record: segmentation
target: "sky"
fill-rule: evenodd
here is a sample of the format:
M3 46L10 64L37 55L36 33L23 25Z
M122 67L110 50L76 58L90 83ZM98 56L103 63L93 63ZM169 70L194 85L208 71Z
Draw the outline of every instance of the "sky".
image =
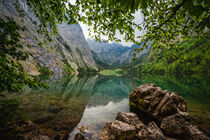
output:
M89 34L88 27L89 29L88 25L81 23L79 23L83 31L84 35L86 39L91 39L91 37L87 35ZM134 22L138 23L138 24L143 22L143 18L140 10L138 11L134 14L135 20L134 18ZM121 42L118 42L121 44L125 46L130 46L134 43L130 42L125 42L123 39L123 37L118 31L116 35L120 40L121 38ZM141 33L139 30L135 29L135 36L137 36L141 35L145 33L145 31L141 31ZM106 37L102 37L102 39L107 39Z

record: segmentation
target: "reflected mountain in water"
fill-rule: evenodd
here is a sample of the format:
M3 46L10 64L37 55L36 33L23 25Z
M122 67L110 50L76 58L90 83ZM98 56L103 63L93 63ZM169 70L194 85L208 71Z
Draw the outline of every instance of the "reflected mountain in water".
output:
M21 102L22 108L26 117L31 120L41 128L42 133L47 135L53 138L59 133L66 132L71 132L77 125L80 121L83 115L86 106L91 96L97 77L96 75L92 77L82 77L84 78L75 77L65 78L61 80L51 84L49 89L30 90L26 90L23 94L15 96L15 98Z
M84 125L88 127L88 132L84 135L94 140L99 138L100 131L101 131L107 121L114 120L118 112L129 112L129 102L128 100L129 94L133 87L133 83L130 78L118 77L113 76L109 77L99 77L94 88L92 95L87 105L82 118L78 126L82 126ZM75 135L80 131L76 127L73 132L70 135L69 140L73 140Z
M74 135L80 131L76 127L83 125L88 126L88 131L85 135L92 139L98 139L100 130L104 127L105 122L114 120L118 112L129 112L129 94L133 88L145 83L154 83L159 86L170 91L175 91L185 99L188 104L188 110L193 119L194 123L205 132L209 135L210 111L210 101L209 76L202 76L198 75L186 76L158 75L151 75L147 74L138 78L109 76L97 76L99 75L83 77L67 77L57 81L51 81L49 89L30 90L26 90L23 94L15 96L21 103L25 116L30 120L34 121L41 129L42 133L52 137L57 133L64 132L71 132L69 139L73 139Z

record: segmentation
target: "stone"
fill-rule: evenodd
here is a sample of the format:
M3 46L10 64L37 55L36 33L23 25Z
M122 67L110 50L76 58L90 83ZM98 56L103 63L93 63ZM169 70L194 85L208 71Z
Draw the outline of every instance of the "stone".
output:
M124 139L130 140L134 139L136 134L136 130L135 126L127 124L127 123L122 122L118 120L114 120L116 121L106 123L105 127L104 128L101 133L100 138L102 140L117 140L115 139L126 140Z
M210 138L208 137L202 132L196 127L198 126L194 126L190 124L188 127L188 132L187 133L190 139L191 140L210 140Z
M53 139L64 140L68 140L69 135L69 131L64 131L62 132L61 132L57 135L58 136Z
M165 117L172 115L179 112L187 112L187 105L185 101L178 95L174 92L172 92L172 93L166 90L162 90L159 86L158 88L155 84L144 84L134 89L130 95L129 102L130 106L134 108L139 111L146 113L155 119L159 121L160 121Z
M79 132L86 133L88 129L88 127L86 126L77 126L77 128L81 131Z
M19 134L17 135L19 135L19 139L30 140L50 140L51 138L49 136L41 134L40 131L40 130L33 122L28 120L28 121L23 122L20 124L16 124L20 126L16 126L16 130Z
M167 117L162 120L160 128L166 135L174 137L183 139L196 140L209 140L209 138L195 126L194 126L189 122L190 120L189 115L186 113L178 113Z
M131 125L135 126L136 130L139 131L141 129L146 127L139 119L137 115L134 113L129 113L119 112L117 115L116 120L118 120L128 124Z
M138 133L137 135L138 139L143 140L147 139L152 140L164 140L166 139L162 132L155 123L156 122L150 122L147 126L146 128L142 128Z
M163 90L159 87L153 84L145 84L133 90L130 96L129 102L131 107L133 108L133 112L127 113L119 112L116 117L115 121L106 123L104 128L101 133L100 138L102 140L129 140L129 139L133 140L137 139L142 140L177 140L181 139L198 140L209 140L209 138L196 127L191 124L189 115L187 112L187 105L185 101L179 96L173 92L172 93L166 90ZM146 115L150 119L144 119Z
M182 137L182 135L187 133L187 128L189 124L189 116L184 114L176 114L169 116L163 119L160 126L161 130L165 133L164 134L173 136L178 137Z
M147 130L147 128L142 128L137 134L137 138L141 140L143 140L148 139L149 133Z
M127 113L119 112L117 115L116 120L112 122L107 123L104 128L101 134L101 140L110 140L119 139L123 140L130 139L138 139L142 140L146 139L157 140L155 139L161 140L165 140L165 138L162 132L155 123L156 122L152 122L150 123L146 126L141 122L136 114L132 113Z
M49 140L51 139L47 136L41 135L37 135L39 136L36 136L30 139L31 140Z
M166 139L163 134L162 132L158 127L155 122L150 122L147 126L147 130L149 133L148 137L150 138L148 139L155 140L165 140Z
M74 138L74 140L85 140L85 135L84 137L81 133L77 133Z
M33 122L37 124L39 124L43 123L47 121L49 121L55 118L55 115L51 114L46 114L48 115L42 116L39 118L34 119Z

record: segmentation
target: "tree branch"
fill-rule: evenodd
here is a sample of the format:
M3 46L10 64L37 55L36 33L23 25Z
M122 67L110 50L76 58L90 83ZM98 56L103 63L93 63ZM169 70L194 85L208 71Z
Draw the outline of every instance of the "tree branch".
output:
M187 0L183 0L182 2L174 7L173 12L167 20L166 20L155 29L159 29L164 25L172 18L174 17L174 14L175 16L177 12L181 7L182 6L186 3L184 2L187 2Z

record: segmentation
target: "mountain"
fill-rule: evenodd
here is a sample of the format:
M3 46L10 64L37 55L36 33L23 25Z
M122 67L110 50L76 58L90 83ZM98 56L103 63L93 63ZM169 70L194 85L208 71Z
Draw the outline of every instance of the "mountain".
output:
M83 69L83 68L87 69L96 70L98 69L94 60L89 46L84 37L83 32L79 24L72 25L62 24L58 25L58 36L52 36L52 41L47 43L43 43L45 41L43 40L44 36L38 33L39 26L39 22L37 18L36 18L31 10L27 5L25 0L20 0L20 5L25 15L24 17L20 17L17 12L15 6L15 1L11 0L4 0L0 5L0 18L5 19L5 15L11 18L13 18L19 25L26 26L27 31L21 32L21 41L24 47L24 50L30 54L29 58L25 61L21 62L24 68L29 74L36 75L40 75L40 67L46 67L50 70L54 72L54 74L62 74L68 72L77 73L79 69ZM41 42L43 45L40 45Z
M122 44L117 43L113 43L97 42L94 40L88 39L87 41L89 45L91 50L92 50L95 60L104 64L114 67L119 66L123 64L132 63L132 58L135 52L134 49L140 46L135 45L132 45L131 47L120 45ZM143 51L138 54L137 53L137 57L139 57L144 54L148 52L147 48L146 50L145 48Z

